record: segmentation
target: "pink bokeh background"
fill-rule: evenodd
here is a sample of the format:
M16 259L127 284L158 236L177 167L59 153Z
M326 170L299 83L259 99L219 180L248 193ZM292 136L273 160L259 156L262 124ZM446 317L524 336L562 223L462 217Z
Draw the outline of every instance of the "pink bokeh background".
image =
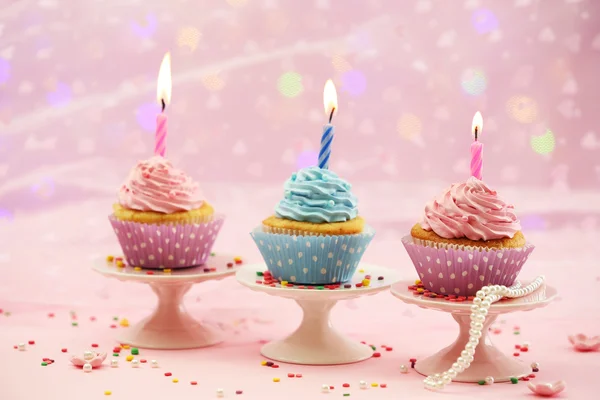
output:
M112 347L115 331L108 328L113 315L128 316L133 321L147 313L155 300L148 287L107 280L91 272L91 260L119 250L107 219L118 187L136 161L153 154L156 78L164 52L171 51L173 78L167 156L201 183L206 198L228 217L215 250L242 255L247 263L261 260L248 232L270 213L282 195L282 183L295 169L315 161L323 123L322 88L328 78L335 80L340 105L330 167L353 183L361 213L378 232L364 260L401 270L408 280L416 276L399 240L420 217L425 202L450 183L468 177L471 119L478 109L484 116L484 180L516 205L526 236L537 246L521 275L527 279L543 273L560 292L560 300L545 310L506 316L504 333L495 339L509 353L514 345L511 324L522 325L522 339L533 344L527 363L536 360L545 365L543 379L568 379L568 397L578 399L593 394L592 382L586 379L598 364L597 353L584 358L570 350L566 336L577 331L600 335L597 301L583 301L600 286L596 247L600 236L600 134L596 118L600 89L600 3L590 0L409 0L405 1L337 0L74 1L3 1L0 10L0 310L0 354L10 358L0 369L5 375L10 367L31 379L84 387L65 366L51 376L10 348L15 342L46 336L45 355L29 352L31 360L46 356L62 346L80 347L93 340ZM322 370L336 379L379 379L383 374L391 389L370 399L402 394L424 395L416 373L400 384L395 369L411 356L423 357L447 344L456 332L451 318L407 306L386 294L341 305L333 314L337 325L353 337L391 344L397 349L384 362ZM231 332L230 345L192 353L222 368L234 368L224 360L238 357L236 368L257 368L259 340L280 337L293 329L300 314L291 302L253 293L230 280L195 286L186 299L189 310L220 324ZM0 398L11 400L46 395L44 385L0 384ZM214 367L197 365L188 358L163 352L156 356L186 372L198 367L209 375ZM524 384L488 390L491 397L528 397ZM317 377L311 389L285 387L291 397L311 395L322 384ZM101 374L92 398L99 398L115 377ZM69 309L82 315L81 329L75 333L69 323ZM474 395L476 387L456 386L453 399ZM281 391L259 387L263 399L277 398ZM155 382L143 389L173 395ZM98 316L98 327L82 321L90 315ZM56 312L57 320L46 320L46 313ZM181 398L196 398L197 394L181 392ZM138 382L125 390L141 390Z

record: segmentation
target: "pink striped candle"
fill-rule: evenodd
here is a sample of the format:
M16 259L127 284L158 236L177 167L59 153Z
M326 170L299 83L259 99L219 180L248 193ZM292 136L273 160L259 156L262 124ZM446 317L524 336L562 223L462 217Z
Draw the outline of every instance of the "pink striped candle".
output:
M478 141L478 137L481 133L483 123L481 113L477 112L474 116L472 126L472 130L474 137L474 141L471 146L471 160L470 165L471 175L476 178L480 180L482 179L482 168L483 148L483 144Z
M171 76L170 53L166 53L161 64L158 77L157 92L157 100L162 107L162 111L157 117L157 121L155 139L155 147L154 154L164 157L166 150L167 126L167 117L165 113L166 105L170 102L171 94Z

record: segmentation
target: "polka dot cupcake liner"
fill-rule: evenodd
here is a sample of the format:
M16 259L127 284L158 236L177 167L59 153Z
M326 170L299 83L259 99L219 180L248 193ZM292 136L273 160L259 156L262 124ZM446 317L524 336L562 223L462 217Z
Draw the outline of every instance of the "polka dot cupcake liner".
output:
M214 243L224 221L224 216L218 215L213 217L210 221L182 224L150 224L119 220L111 215L109 219L123 251L126 260L129 265L152 269L170 269L190 267L204 264L211 252Z
M514 283L524 264L535 247L531 244L526 244L523 248L507 249L491 249L480 247L461 246L418 240L409 235L402 238L402 242L408 253L425 288L437 294L471 296L484 286L491 285L499 285L510 286Z
M376 232L371 228L366 226L362 234L322 236L281 234L265 232L262 226L252 231L251 235L258 247L272 276L277 279L301 284L318 285L345 282L350 280L355 272L362 257L373 237Z

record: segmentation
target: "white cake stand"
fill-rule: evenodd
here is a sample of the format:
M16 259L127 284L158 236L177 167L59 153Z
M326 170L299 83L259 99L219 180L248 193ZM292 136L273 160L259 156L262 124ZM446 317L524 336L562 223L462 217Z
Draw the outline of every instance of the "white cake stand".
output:
M507 382L512 376L517 378L531 374L531 366L504 355L491 341L488 334L489 328L499 315L517 311L528 311L548 305L558 295L555 288L544 285L536 291L525 297L502 301L492 304L484 324L480 341L469 369L460 374L453 380L459 382L478 382L491 375L496 382ZM428 376L448 370L460 355L469 339L471 301L453 302L441 299L435 299L413 294L407 286L414 285L413 281L395 283L391 290L392 295L409 304L414 304L422 308L449 312L458 323L460 329L458 337L454 343L429 357L418 361L415 365L415 370L422 375ZM524 281L523 286L527 285Z
M373 353L371 347L362 344L346 337L333 328L330 319L330 311L338 301L350 299L366 295L372 295L386 290L394 283L400 279L398 273L389 269L366 264L360 264L358 269L365 272L356 272L351 282L353 287L348 289L342 288L333 290L301 289L294 287L273 287L257 283L257 273L267 270L266 264L262 263L243 267L236 274L237 280L243 285L255 291L263 292L272 295L292 299L296 301L303 311L303 317L299 327L291 335L284 339L268 343L262 347L261 354L269 359L288 363L310 365L335 365L353 363L370 358ZM367 274L372 276L370 286L357 288L353 285L362 281ZM378 280L378 276L384 276L385 280Z
M118 338L119 342L141 348L156 349L185 349L205 347L223 342L217 331L206 326L197 321L187 313L182 301L185 294L193 284L211 280L219 280L232 275L242 266L234 263L234 256L220 254L209 257L205 265L197 267L180 269L173 269L170 273L165 273L160 270L145 270L137 271L132 267L119 268L103 259L98 259L94 264L94 270L102 275L124 281L148 283L158 297L158 305L151 315L133 326L128 328L123 336ZM227 267L227 263L233 263L233 267ZM204 271L214 267L216 271Z

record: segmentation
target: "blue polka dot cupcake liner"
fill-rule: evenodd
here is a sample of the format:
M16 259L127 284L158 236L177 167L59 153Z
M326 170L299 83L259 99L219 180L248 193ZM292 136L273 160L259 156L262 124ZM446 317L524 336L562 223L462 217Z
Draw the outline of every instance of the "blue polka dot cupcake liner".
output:
M352 278L363 255L375 234L375 230L366 225L362 233L349 235L313 235L301 233L278 233L268 232L261 226L252 231L251 235L273 277L281 281L286 281L306 285L320 285L340 283L348 281Z
M425 288L437 294L467 296L474 296L483 286L494 285L509 286L513 285L524 264L534 249L534 245L527 243L523 248L507 248L499 249L469 246L463 246L419 240L409 235L402 238L402 242L412 261L420 279Z

